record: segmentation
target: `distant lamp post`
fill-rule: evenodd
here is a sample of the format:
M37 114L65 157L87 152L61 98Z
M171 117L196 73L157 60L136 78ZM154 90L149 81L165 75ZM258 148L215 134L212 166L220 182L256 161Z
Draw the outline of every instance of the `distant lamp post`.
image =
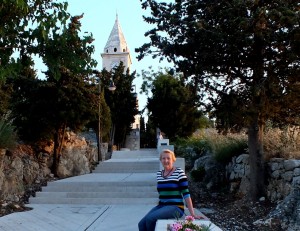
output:
M137 98L136 87L136 85L132 85L131 90L131 92L135 98Z
M111 79L110 84L108 88L111 92L112 91L116 90L116 86L115 86L113 81Z
M102 142L101 131L101 78L99 75L99 107L98 114L99 112L98 119L98 162L103 161L103 159L101 153ZM111 80L108 88L111 92L112 91L116 90L116 86L115 86L113 81Z

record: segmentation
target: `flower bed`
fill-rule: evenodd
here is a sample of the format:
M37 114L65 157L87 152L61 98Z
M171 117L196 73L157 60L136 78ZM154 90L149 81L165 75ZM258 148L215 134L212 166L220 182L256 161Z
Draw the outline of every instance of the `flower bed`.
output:
M194 221L195 220L194 217L190 216L186 216L184 221L176 221L175 223L169 224L167 226L167 230L170 231L210 231L210 224L209 226L202 224L195 224Z

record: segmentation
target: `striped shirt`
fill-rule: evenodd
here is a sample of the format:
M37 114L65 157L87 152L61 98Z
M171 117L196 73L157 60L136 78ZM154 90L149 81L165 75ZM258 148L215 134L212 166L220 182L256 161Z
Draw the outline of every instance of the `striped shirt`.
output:
M184 172L181 168L176 168L174 172L169 176L167 177L163 177L163 170L158 171L157 174L157 190L159 194L159 205L173 205L178 206L183 212L184 208L184 199L190 197L190 195L188 187L188 181L186 176Z

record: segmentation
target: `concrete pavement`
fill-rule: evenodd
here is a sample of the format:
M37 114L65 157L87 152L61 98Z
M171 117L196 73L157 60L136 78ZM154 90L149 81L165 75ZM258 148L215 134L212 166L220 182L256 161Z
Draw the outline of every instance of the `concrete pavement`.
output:
M93 231L104 231L108 230L125 231L133 231L138 230L137 225L138 221L148 212L153 205L87 205L53 204L35 204L28 207L34 208L31 211L15 213L0 218L0 230L7 231Z

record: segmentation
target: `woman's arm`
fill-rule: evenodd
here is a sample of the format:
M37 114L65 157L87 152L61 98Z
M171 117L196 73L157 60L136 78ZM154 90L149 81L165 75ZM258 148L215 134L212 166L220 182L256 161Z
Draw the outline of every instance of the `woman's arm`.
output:
M197 219L206 219L204 216L200 215L196 215L194 211L193 203L192 202L191 197L186 197L188 198L185 198L186 205L190 213L190 215Z

